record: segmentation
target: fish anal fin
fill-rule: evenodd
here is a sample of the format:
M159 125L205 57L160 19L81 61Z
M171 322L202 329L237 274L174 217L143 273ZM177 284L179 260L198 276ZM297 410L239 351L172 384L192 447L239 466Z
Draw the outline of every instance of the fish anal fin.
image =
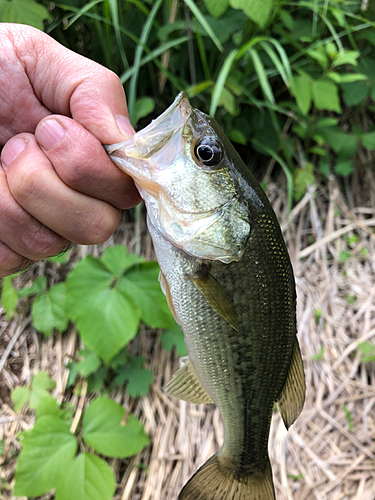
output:
M172 379L168 384L166 388L167 392L169 395L186 401L195 404L212 403L213 401L204 388L192 364L188 358L186 358L185 364L175 373Z
M236 475L233 470L222 466L220 452L208 460L191 478L181 491L178 500L275 500L275 496L273 484L271 467L268 460L265 471L255 471L248 475Z
M302 410L305 399L305 378L303 364L300 350L297 338L296 338L294 343L292 357L286 381L278 399L278 404L282 418L287 429L292 425Z
M197 277L195 276L187 275L192 281L196 287L202 294L215 312L216 312L236 330L238 331L238 324L236 312L229 296L222 285L219 282L205 267L202 267Z
M179 324L179 322L177 316L172 299L172 298L169 285L162 271L160 271L159 276L159 280L162 291L166 297L167 303L170 310L176 322Z

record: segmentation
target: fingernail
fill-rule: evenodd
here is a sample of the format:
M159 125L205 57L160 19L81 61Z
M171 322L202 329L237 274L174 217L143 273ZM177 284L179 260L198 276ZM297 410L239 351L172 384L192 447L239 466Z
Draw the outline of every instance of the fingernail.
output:
M52 149L55 146L62 140L65 134L64 128L54 119L49 119L44 121L43 121L37 129L36 134L36 139L41 146L46 150Z
M135 132L133 127L132 126L128 117L124 115L118 115L115 117L117 125L123 135L130 137L134 135Z
M26 143L23 139L19 138L15 138L8 141L5 145L2 151L1 156L2 163L4 168L8 167L25 148L26 147Z

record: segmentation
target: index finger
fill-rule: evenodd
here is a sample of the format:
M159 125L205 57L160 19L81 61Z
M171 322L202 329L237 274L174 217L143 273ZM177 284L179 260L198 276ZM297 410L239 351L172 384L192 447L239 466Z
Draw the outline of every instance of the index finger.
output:
M117 75L106 68L65 48L46 34L29 26L22 25L3 24L2 28L11 44L13 44L16 57L22 64L33 91L39 100L49 112L70 116L81 124L103 143L116 143L135 133L129 122L125 95L123 87Z

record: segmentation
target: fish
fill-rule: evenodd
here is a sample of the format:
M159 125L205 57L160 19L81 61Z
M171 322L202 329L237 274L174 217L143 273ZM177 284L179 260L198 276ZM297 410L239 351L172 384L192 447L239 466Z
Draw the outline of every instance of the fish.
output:
M223 444L217 453L201 466L181 490L178 500L275 500L275 495L268 446L271 419L276 402L287 429L302 411L305 397L305 378L300 348L297 338L295 281L291 262L277 217L265 193L215 120L191 105L186 94L182 91L167 110L127 141L105 147L111 159L123 172L132 177L146 205L148 226L161 271L159 279L174 317L183 330L188 356L167 386L168 394L194 404L215 403L220 411L224 432Z

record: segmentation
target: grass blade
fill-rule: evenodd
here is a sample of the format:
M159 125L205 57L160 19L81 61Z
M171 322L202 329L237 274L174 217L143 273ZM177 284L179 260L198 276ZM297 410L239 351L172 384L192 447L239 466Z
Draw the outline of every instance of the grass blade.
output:
M118 48L122 62L125 68L129 68L129 64L127 59L122 41L121 33L118 14L118 10L119 6L118 5L117 0L109 0L109 3L112 20L113 25L115 32L116 39Z
M152 51L149 50L147 46L143 47L145 51L149 54L140 60L140 64L139 62L139 67L141 67L148 63L152 61L165 52L176 46L181 45L187 41L189 37L185 36L174 40L168 41L170 42L165 43ZM120 79L123 84L135 73L136 68L133 66L122 74L120 77Z
M227 79L235 60L236 60L238 53L238 49L233 49L226 58L217 78L213 92L209 114L213 117L216 111L221 95Z
M266 152L278 162L282 168L286 177L287 183L287 214L288 218L291 211L293 196L293 176L288 166L281 156L279 156L278 153L264 144L259 142L256 140L252 139L253 143Z
M224 48L209 24L193 0L184 0L185 3L189 8L206 32L218 49L222 52L224 51Z
M268 55L284 82L287 87L289 86L289 80L283 65L280 61L272 47L266 42L260 42L260 45Z
M92 1L86 4L80 9L75 14L64 27L64 29L67 29L73 25L80 17L88 12L91 8L99 3L103 3L104 0L92 0ZM66 9L69 10L71 9Z
M164 0L156 0L144 25L142 31L140 39L140 43L135 50L135 54L133 68L134 66L134 72L131 78L129 89L128 108L130 119L132 119L136 97L136 88L138 80L141 59L143 48L146 44L149 35L155 18L158 11L163 1Z
M268 99L270 103L274 104L275 102L274 96L265 71L263 64L260 59L259 55L255 49L253 47L248 51L253 61L254 68L258 76L260 85L262 89L264 95L266 99Z

